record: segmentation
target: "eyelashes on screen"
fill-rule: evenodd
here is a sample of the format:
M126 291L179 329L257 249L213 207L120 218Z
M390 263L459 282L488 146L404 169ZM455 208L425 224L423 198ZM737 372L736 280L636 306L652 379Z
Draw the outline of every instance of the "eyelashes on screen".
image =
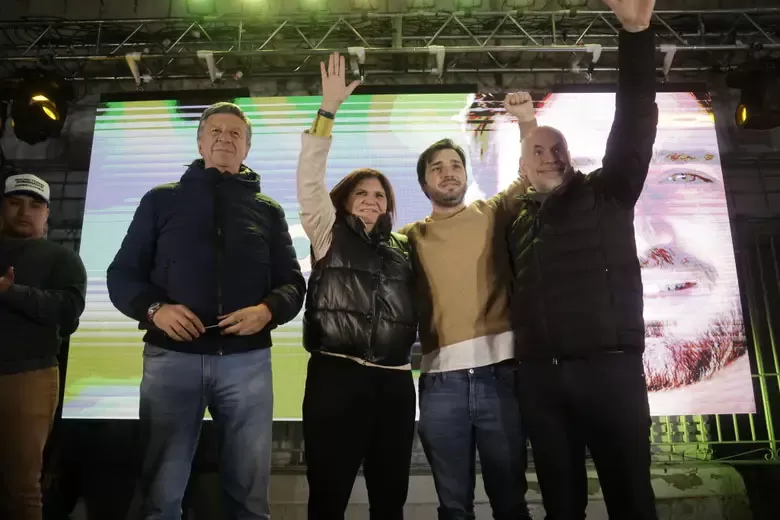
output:
M685 171L677 171L665 175L661 183L664 184L683 184L706 183L713 183L713 180L701 172Z

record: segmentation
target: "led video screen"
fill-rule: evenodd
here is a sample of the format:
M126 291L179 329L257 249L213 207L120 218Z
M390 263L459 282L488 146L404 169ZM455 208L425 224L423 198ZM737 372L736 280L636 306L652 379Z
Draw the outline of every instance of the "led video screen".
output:
M752 412L755 408L741 309L734 254L713 117L708 97L687 92L659 93L660 123L653 160L642 197L636 207L635 230L644 286L647 347L645 363L652 415L669 415ZM89 275L86 311L71 341L63 416L70 418L137 418L142 358L142 332L110 304L105 282L106 270L119 246L141 196L155 185L176 181L197 154L196 133L198 118L205 106L164 100L104 103L97 112L80 253ZM354 95L339 110L328 167L328 188L356 167L372 167L385 173L392 180L398 201L396 227L425 217L431 209L417 182L415 167L418 154L431 143L447 136L468 149L469 201L490 196L509 185L517 174L520 151L519 130L492 95L451 94ZM235 99L252 121L254 137L247 164L262 175L262 190L283 205L301 266L308 275L310 246L299 222L294 178L301 132L309 126L320 102L316 96ZM560 128L567 137L575 165L585 173L600 166L614 111L614 93L550 93L536 110L539 123ZM308 356L301 345L301 316L274 332L273 363L276 420L299 420Z

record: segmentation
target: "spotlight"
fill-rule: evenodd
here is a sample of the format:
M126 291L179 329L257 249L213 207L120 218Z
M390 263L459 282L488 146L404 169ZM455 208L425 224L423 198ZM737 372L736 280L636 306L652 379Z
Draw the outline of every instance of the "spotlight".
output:
M16 90L12 100L11 118L14 131L18 139L32 145L40 143L52 137L58 137L62 130L67 114L68 104L73 98L73 90L70 84L61 79L42 72L30 72L23 79Z
M729 74L726 79L728 88L741 89L740 100L735 112L735 121L738 127L748 130L768 130L780 127L780 60L772 59L762 59L745 64L739 69Z

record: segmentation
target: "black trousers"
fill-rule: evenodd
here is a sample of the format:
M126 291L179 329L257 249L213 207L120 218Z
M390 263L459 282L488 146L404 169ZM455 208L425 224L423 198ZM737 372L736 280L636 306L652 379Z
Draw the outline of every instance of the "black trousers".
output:
M371 520L402 520L408 489L416 409L416 396L411 371L363 366L351 360L325 355L313 354L309 362L303 406L303 427L309 489L308 520L343 520L358 470L362 463L369 500Z
M520 405L531 443L533 457L548 520L584 520L588 500L585 456L587 447L595 464L610 520L657 520L654 495L650 478L650 417L646 384L641 356L621 353L607 353L587 359L562 360L555 364L550 361L525 361L520 363L518 378Z

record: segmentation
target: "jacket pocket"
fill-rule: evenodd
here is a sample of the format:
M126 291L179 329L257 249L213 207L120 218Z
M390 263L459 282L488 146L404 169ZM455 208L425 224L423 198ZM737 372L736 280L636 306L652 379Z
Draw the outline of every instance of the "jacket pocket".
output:
M163 348L147 343L145 343L143 349L143 357L158 357L163 356L169 352L169 351Z

